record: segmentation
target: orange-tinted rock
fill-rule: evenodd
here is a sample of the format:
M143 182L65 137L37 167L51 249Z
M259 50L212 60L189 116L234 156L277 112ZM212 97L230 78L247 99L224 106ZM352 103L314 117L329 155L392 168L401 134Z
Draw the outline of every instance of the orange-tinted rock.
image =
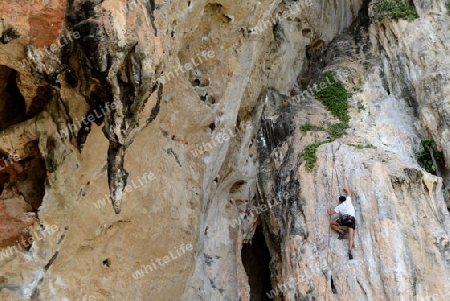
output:
M16 198L8 200L0 200L0 247L5 247L17 245L20 241L24 240L28 240L31 235L29 231L29 227L33 224L34 220L25 213L29 210L26 209L27 205L23 200L23 198Z
M46 3L43 1L31 1L17 0L12 3L8 3L6 2L0 3L0 15L5 16L8 21L16 27L21 28L21 33L24 29L29 28L28 33L28 43L33 46L41 48L43 47L47 47L56 42L63 24L65 14L66 0L54 1L50 4Z
M30 28L29 35L29 44L41 48L51 46L49 45L54 44L58 37L64 20L64 6L54 9L50 8L39 11L33 11L29 19Z
M7 160L0 159L0 173L19 173L23 171L23 167L22 164L15 162Z

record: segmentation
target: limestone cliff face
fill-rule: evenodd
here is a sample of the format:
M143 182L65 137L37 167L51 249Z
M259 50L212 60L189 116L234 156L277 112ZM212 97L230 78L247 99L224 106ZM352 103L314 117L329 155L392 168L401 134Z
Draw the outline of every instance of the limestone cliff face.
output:
M374 21L372 1L231 1L58 0L1 2L0 36L0 300L267 300L269 295L276 300L446 300L450 294L450 218L450 127L449 12L445 0L413 1L419 17L413 21ZM337 119L315 98L302 96L330 69L353 95L348 99L350 122L344 136L318 147L317 160L311 172L306 169L305 146L331 138L324 129ZM357 222L354 260L348 261L346 240L340 241L328 228L327 207L335 205L344 185L352 190ZM431 175L416 161L424 140L433 140L433 151L442 153ZM304 130L307 122L317 127Z

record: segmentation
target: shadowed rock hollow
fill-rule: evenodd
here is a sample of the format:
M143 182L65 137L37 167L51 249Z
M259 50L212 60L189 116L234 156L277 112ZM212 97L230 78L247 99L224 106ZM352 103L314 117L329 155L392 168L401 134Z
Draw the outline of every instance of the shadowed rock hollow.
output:
M0 4L0 251L0 300L9 300L347 300L446 300L450 294L450 185L450 17L446 0L411 1L418 18L377 19L379 1L218 1L77 0L39 1L5 1ZM343 186L352 190L357 222L354 259L348 261L346 240L338 240L336 233L329 234L327 207L336 205ZM329 70L346 91L345 121L314 95L330 88L320 80ZM337 89L327 95L338 99Z

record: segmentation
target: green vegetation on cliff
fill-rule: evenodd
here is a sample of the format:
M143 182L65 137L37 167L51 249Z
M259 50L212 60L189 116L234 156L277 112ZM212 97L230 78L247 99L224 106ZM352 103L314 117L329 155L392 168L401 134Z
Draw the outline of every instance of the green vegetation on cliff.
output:
M410 4L410 1L406 0L382 0L374 4L374 15L376 20L380 21L386 18L392 20L405 19L411 21L417 19L418 15L413 4Z
M348 93L342 82L337 79L331 71L326 71L323 75L319 81L320 82L316 85L320 87L324 86L325 88L316 90L315 93L316 98L319 99L332 114L339 118L340 121L346 123L350 120L350 116L348 114L348 105L347 98L352 95ZM331 85L328 83L332 83Z
M440 152L436 152L433 147L434 140L423 140L421 143L424 149L425 150L421 152L416 155L416 158L419 164L429 173L437 175L436 174L437 169L436 166L433 160L438 160L442 158L442 153Z
M349 127L348 123L350 119L348 112L348 97L351 95L346 89L342 82L336 78L331 71L326 71L316 85L322 89L316 89L315 94L316 98L320 100L329 111L340 120L340 122L328 125L327 131L332 139L307 145L304 150L302 155L306 161L306 167L310 172L314 167L315 163L317 160L316 152L318 147L323 144L331 142L338 138L342 137L345 131ZM299 128L304 131L315 130L323 130L323 128L306 123Z

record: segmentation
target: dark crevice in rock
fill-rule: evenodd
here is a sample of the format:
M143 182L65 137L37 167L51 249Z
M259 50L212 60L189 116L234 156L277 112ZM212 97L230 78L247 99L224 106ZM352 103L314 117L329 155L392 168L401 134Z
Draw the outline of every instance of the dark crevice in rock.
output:
M180 167L182 167L181 163L180 163L178 155L174 152L172 148L168 148L166 151L167 154L172 154L174 156L175 160Z
M108 57L109 57L108 51L104 54L98 50L104 46L101 45L103 37L103 31L100 24L94 21L87 21L87 20L74 25L74 31L78 31L82 37L76 42L81 45L86 54L85 59L89 60L89 65L93 66L93 69L99 72L106 72L110 66Z
M348 30L349 33L354 36L359 36L362 28L365 31L367 31L371 23L370 17L369 16L369 12L368 12L370 0L364 0L357 16L350 26Z
M214 260L212 256L205 253L203 254L204 256L204 262L205 262L207 266L211 267L214 262Z
M153 31L154 35L157 36L157 29L155 25L154 11L156 8L155 4L155 0L148 0L150 1L146 2L147 10L150 17L151 23L151 24Z
M24 171L18 175L18 179L17 184L18 189L23 196L26 202L30 204L33 212L37 214L42 203L45 193L45 186L47 175L45 163L45 159L41 155L39 152L38 153L25 159L21 161L24 166ZM29 143L35 144L34 147L38 149L37 141L33 141Z
M194 72L189 72L190 78L189 76L189 80L192 86L195 87L206 87L210 85L209 79L208 78L204 78L195 74Z
M290 248L284 244L288 237L296 237L296 244L304 244L309 235L305 221L305 202L300 196L300 186L297 173L299 163L295 153L293 134L296 126L294 119L299 107L288 102L285 96L269 89L266 94L260 96L260 101L264 101L264 109L261 115L261 121L258 133L258 154L260 163L258 177L258 194L257 199L260 204L273 204L270 209L260 215L260 219L264 226L265 241L273 260L271 264L272 284L277 286L273 291L277 290L283 292L287 284L277 282L282 272L281 266L287 264L293 258L285 258L283 249ZM311 66L303 70L305 79L304 84L310 84L308 78L316 73L318 78L321 73L320 67L323 63L322 57L326 54L324 41L316 40L310 44L310 52ZM296 260L302 261L301 255Z
M266 295L272 290L271 283L271 274L269 265L271 260L271 257L266 244L261 224L256 229L251 242L243 245L241 252L241 256L244 267L247 274L250 288L250 301L272 300Z
M38 283L34 289L30 298L33 301L39 301L41 300L39 296L40 295L40 291L39 286L42 284L45 277L45 274L38 282ZM52 257L47 264L46 264L44 268L45 272L47 271L56 259L59 253L59 251L56 251Z
M80 153L91 130L92 123L96 123L99 127L103 122L105 118L114 108L111 101L112 97L110 92L106 89L102 89L97 85L94 90L91 91L90 95L87 99L90 108L84 117L81 121L81 125L78 132L76 137L77 141L77 147ZM104 84L108 86L108 84Z
M215 22L220 23L229 23L231 22L231 18L225 15L222 11L223 5L218 3L209 3L205 6L204 11L205 15L207 15L211 18L214 18L213 24Z
M55 253L49 261L45 266L44 269L47 271L49 268L53 263L56 259L59 253L59 251L56 251Z
M88 72L92 69L99 72L107 72L111 64L111 55L109 51L102 51L105 46L105 33L100 21L101 14L96 10L96 6L101 2L97 1L84 1L79 9L73 8L74 3L69 3L66 12L66 19L69 27L73 27L73 32L79 32L81 39L76 40L75 44L79 44L81 49L78 49L85 53L85 56L79 57L81 64L88 62L87 66L85 66ZM69 58L71 52L68 52L65 57ZM95 76L95 78L100 78L99 76ZM69 47L66 51L70 51Z
M102 261L102 262L104 266L109 267L111 266L111 260L108 258Z
M216 101L215 97L208 93L208 92L204 93L206 94L200 95L200 99L206 103L212 105L210 104L215 104L216 102Z
M58 244L60 244L65 237L65 234L62 234L57 243Z
M24 201L29 204L28 212L32 212L37 213L42 203L43 198L45 194L45 185L47 177L45 160L41 155L38 146L38 140L27 142L24 148L26 157L19 160L14 160L14 156L0 151L0 199L9 199L19 195L23 197Z
M76 73L72 68L68 67L64 74L65 81L73 88L75 88L78 84L78 77Z
M331 281L331 289L333 293L333 294L337 294L337 291L335 287L333 278L332 276L330 277L331 279L330 283Z
M7 183L9 182L10 178L10 174L8 173L0 173L0 195L1 195ZM5 166L0 166L0 168L4 167Z
M284 32L284 30L281 24L279 23L278 23L274 25L273 30L274 38L275 48L280 48L283 43L284 45L288 41Z
M25 108L25 101L16 83L18 75L17 71L13 70L6 66L0 65L0 131L10 126L21 122L27 119Z
M229 191L231 193L235 193L241 191L243 187L247 182L243 180L238 180L240 181L236 181L232 186Z
M42 86L38 87L35 98L33 96L32 102L27 110L27 118L31 118L39 114L45 107L54 96L54 92L52 86L48 85L44 85L46 86Z
M288 113L282 113L275 121L270 118L265 118L263 114L261 121L261 126L259 135L260 139L260 162L263 162L270 154L274 149L282 145L291 134L292 132L292 125Z
M397 96L403 97L407 101L408 105L414 109L414 115L415 117L419 116L418 109L419 106L415 89L412 83L409 81L408 76L402 76L409 73L409 70L406 70L406 65L400 62L407 60L405 57L398 57L394 62L397 66L392 66L393 69L401 71L399 72L398 77L401 81L399 84L399 89L397 93L396 92Z
M134 45L124 62L122 68L119 70L117 78L120 89L120 93L119 98L121 102L122 108L122 112L126 120L127 126L123 123L124 133L127 129L133 129L137 122L136 117L139 109L141 109L137 100L137 95L139 88L141 84L141 72L139 64L137 62L135 54L135 49L136 45Z
M311 33L311 29L307 28L306 29L302 29L302 36L304 37L308 37Z
M87 139L87 137L89 134L91 130L91 122L87 122L87 126L83 124L88 120L83 118L82 125L79 130L76 138L77 140L77 148L79 152L81 152ZM89 113L85 118L90 115Z
M157 87L155 86L155 90L156 88L158 89L157 101L154 107L151 112L150 116L147 120L147 124L151 122L158 116L160 108L160 104L162 99L163 91L163 85L162 83L157 85L159 86ZM154 89L153 91L155 91Z
M39 299L40 292L39 288L36 287L33 291L33 292L30 298L31 301L41 301L40 297ZM41 283L40 281L39 285Z
M299 80L299 85L302 89L306 89L310 85L319 78L321 72L325 66L325 61L320 58L324 57L326 52L325 43L323 40L319 39L306 46L306 55L304 60L303 67L300 73Z
M20 36L20 35L15 29L11 27L6 27L8 28L4 29L2 34L0 37L0 42L5 45L6 44L7 44L15 39L19 38ZM4 27L4 21L2 21L3 25Z

